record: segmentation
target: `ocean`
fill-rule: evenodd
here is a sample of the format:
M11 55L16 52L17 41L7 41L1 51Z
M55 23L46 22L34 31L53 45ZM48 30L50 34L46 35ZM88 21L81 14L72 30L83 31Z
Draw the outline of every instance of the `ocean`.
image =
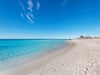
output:
M65 42L66 44L65 40L36 40L22 39L24 40L20 39L8 39L10 40L7 39L3 40L5 39L1 40L0 41L0 62L1 66L0 64L1 68L3 65L6 65L8 61L9 64L9 61L14 59L14 61L17 57L18 58L29 56L34 56L39 53L44 52L50 50L54 50L52 49L57 48L63 46L64 46ZM4 63L5 61L5 64Z

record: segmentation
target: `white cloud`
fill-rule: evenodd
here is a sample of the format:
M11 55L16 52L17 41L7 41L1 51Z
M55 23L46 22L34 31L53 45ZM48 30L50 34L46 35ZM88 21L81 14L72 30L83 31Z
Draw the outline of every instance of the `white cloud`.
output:
M31 12L33 12L33 5L34 7L32 0L28 0L27 5L28 3L28 8L27 9Z
M35 22L33 21L34 15L30 13L29 13L25 15L27 16L26 17L29 22L33 24Z
M38 1L36 2L37 10L41 9L40 8L40 2Z
M24 4L20 1L19 3L22 9L25 11L25 9Z
M20 0L20 2L19 3L23 11L20 14L22 18L24 18L29 21L32 24L34 23L34 16L35 14L34 13L40 9L40 2L38 0L36 2L33 2L32 0L27 0L27 2L26 2L27 6L26 7L24 3L22 3L22 1ZM33 10L34 7L36 9L36 11ZM24 0L23 0L24 1Z

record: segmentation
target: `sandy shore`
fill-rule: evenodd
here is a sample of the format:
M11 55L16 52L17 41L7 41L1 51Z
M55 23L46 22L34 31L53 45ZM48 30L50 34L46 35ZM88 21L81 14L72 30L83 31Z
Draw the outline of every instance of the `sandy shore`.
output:
M34 60L36 61L31 60L30 62L24 63L22 65L12 69L0 72L0 75L100 75L100 39L80 39L76 40L71 40L69 43L69 45L57 51L51 52L49 52L43 55L37 59Z

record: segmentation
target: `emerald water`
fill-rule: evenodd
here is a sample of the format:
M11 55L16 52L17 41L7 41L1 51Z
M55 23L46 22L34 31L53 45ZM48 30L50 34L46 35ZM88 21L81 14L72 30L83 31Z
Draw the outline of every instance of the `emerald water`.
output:
M35 55L34 54L36 53L48 50L49 48L49 50L60 46L64 44L65 41L63 40L0 40L0 61L10 60L11 59L23 56L31 54Z

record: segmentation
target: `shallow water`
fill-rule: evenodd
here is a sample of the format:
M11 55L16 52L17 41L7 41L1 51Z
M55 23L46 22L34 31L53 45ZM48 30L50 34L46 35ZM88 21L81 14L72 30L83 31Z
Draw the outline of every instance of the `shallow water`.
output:
M32 54L34 55L36 53L48 50L49 48L49 50L60 46L63 45L64 45L65 41L63 40L0 40L0 62L7 60L9 60L15 58L24 56Z

